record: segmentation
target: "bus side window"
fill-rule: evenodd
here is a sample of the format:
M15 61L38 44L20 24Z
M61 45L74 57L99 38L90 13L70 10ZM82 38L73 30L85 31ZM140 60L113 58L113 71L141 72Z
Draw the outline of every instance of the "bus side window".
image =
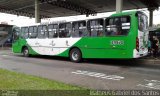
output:
M118 30L120 26L120 21L118 17L114 18L107 18L106 21L106 26L105 31L106 29L106 35L111 36L115 36L119 34L117 33L121 30Z
M58 37L58 25L56 23L55 25L51 24L48 26L49 38L54 38Z
M44 34L44 38L48 38L48 33L47 26L45 24L43 27Z
M56 37L58 37L58 25L53 25L53 30L54 28L53 32L54 30L54 36L53 34L54 39Z
M44 34L42 25L39 25L38 28L38 38L43 38L43 36Z
M92 20L88 21L88 31L91 32L90 35L92 37L98 37L103 36L103 26L104 28L103 23L104 22L103 19L95 19L97 20Z
M121 35L127 35L129 32L131 23L130 25L130 17L128 16L125 17L123 17L121 18L122 26L122 31Z
M20 32L20 37L23 38L24 38L24 32L25 28L23 27L21 27Z
M65 38L70 37L71 33L71 23L63 23L65 24L61 23L63 24L59 24L59 37L61 38Z
M22 27L21 30L21 37L25 39L28 38L29 35L28 31L28 27Z
M37 28L37 26L34 26L33 29L33 37L36 38L37 38L38 33Z
M87 36L86 29L86 21L81 21L77 22L73 22L72 25L72 29L73 27L72 32L72 36L75 37L82 37Z
M32 36L33 30L33 26L30 26L29 29L29 38L34 38Z
M115 24L114 32L116 32L112 34L117 35L122 35L122 25L121 18L115 18L114 21L114 26Z
M108 18L105 20L106 24L106 28L105 29L106 35L111 36L126 35L127 35L130 29L130 17L128 16L124 16L122 17L118 17Z
M39 25L38 28L38 38L44 38L48 37L47 28L47 26L45 25Z
M29 38L36 38L37 36L37 27L36 26L32 26L30 27L29 28Z

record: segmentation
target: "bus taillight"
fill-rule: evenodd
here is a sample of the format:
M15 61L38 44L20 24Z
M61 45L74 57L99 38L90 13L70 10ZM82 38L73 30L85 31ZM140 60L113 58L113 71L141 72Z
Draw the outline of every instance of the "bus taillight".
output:
M139 51L139 39L140 38L136 37L136 50Z

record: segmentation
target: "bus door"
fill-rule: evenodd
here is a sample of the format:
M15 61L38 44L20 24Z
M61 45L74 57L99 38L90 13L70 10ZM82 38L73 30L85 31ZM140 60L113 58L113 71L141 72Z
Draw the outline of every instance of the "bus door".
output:
M27 46L31 48L30 53L30 54L34 53L34 51L38 53L37 50L39 49L37 37L37 26L29 26L28 29L28 38L27 36L23 36L24 38L24 40L25 38L27 42ZM32 51L31 52L31 50L32 50Z
M138 14L138 24L139 22L138 35L136 39L138 39L136 41L140 44L136 47L140 47L136 49L139 51L140 55L142 55L142 56L146 54L147 54L148 48L148 34L149 36L148 27L148 20L147 22L148 19L146 15L142 14Z
M20 38L20 28L18 27L14 27L12 31L13 31L13 36L12 34L13 38L12 36L13 40L12 45L12 51L16 53L16 52L20 52L17 50L21 50L17 48L20 48L18 47L20 44L19 40Z

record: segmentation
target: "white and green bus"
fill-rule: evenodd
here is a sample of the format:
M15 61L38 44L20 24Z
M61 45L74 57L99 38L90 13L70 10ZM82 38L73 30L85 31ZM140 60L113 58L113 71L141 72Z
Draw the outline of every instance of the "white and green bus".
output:
M142 57L147 55L148 51L147 45L148 41L148 22L147 17L143 12L137 11L133 11L131 12L124 12L116 14L114 14L108 17L102 18L83 20L78 21L66 22L47 24L35 24L28 26L24 26L20 28L20 30L15 31L14 34L14 41L12 45L12 49L14 53L23 53L24 56L37 55L42 55L59 56L68 57L74 62L79 62L84 58L103 58L122 59L126 59L137 58Z

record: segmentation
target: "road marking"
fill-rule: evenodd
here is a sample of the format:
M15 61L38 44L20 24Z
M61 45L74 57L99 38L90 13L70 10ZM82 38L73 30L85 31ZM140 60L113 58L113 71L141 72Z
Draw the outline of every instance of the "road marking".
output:
M92 72L88 71L86 71L78 70L74 72L70 72L73 74L82 75L94 77L99 78L113 80L120 80L124 79L124 77L116 75L107 75L103 73Z
M9 56L7 55L1 55L4 57Z
M136 85L139 86L153 89L160 89L160 81L156 80L146 80L145 78L144 82L145 80L145 84L140 84Z

